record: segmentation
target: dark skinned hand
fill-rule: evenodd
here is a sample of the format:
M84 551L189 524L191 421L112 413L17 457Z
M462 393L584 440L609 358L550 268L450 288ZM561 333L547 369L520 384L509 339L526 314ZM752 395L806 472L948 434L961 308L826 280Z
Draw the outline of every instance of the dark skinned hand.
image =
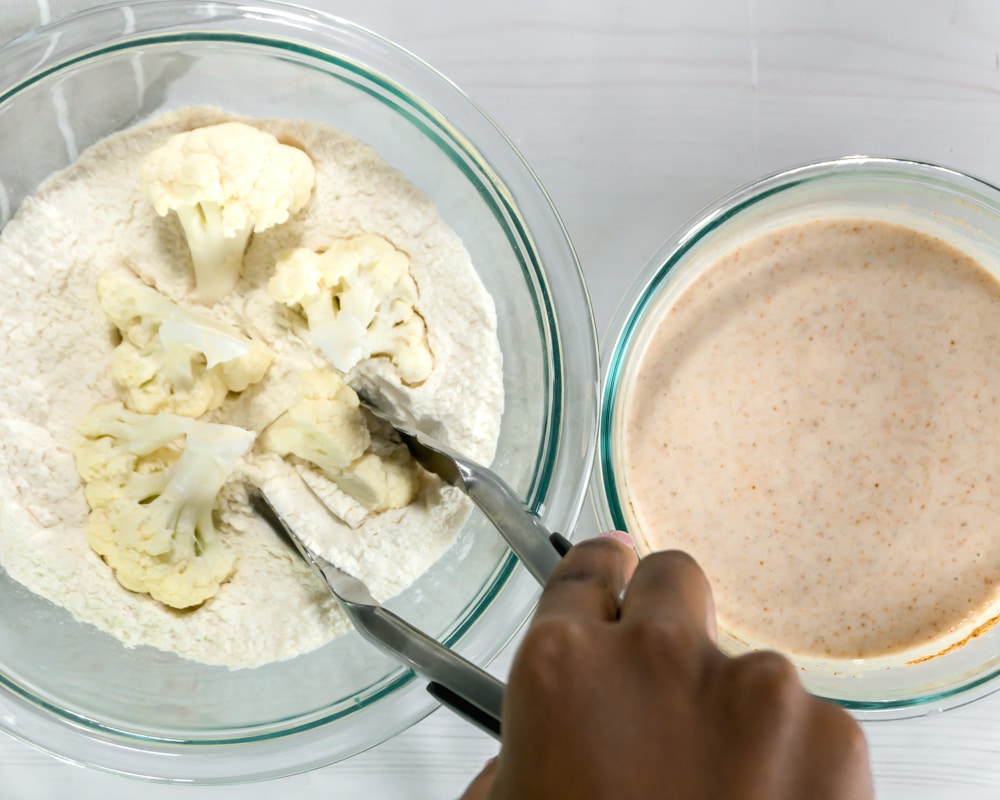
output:
M715 647L715 616L710 587L702 571L688 555L675 551L652 554L638 563L634 551L611 535L580 543L567 554L549 580L513 664L503 711L503 740L500 754L469 787L462 800L652 800L871 800L874 795L865 740L858 724L844 710L806 694L791 663L775 653L761 652L730 659Z

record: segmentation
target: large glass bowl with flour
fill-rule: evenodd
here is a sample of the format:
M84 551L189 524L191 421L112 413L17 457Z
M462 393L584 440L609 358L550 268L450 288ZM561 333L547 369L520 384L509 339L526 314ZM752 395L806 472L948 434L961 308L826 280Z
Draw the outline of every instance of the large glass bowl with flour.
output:
M656 403L637 389L655 351L659 364L670 365L656 384L673 416L688 391L700 399L697 424L672 425L678 435L655 439L658 447L686 452L687 475L664 466L657 473L661 492L688 522L664 515L661 528L678 537L697 530L696 541L674 544L694 551L715 580L722 650L734 655L762 648L782 649L795 661L805 686L814 694L838 702L864 720L920 716L963 704L1000 688L1000 598L993 587L997 555L987 499L975 494L961 513L977 510L980 541L964 570L950 567L965 543L960 523L942 516L930 538L915 533L920 516L899 511L901 523L872 530L845 550L816 558L812 543L868 523L864 515L891 496L888 510L945 507L945 473L928 467L932 479L913 479L912 460L839 462L824 448L841 448L853 457L870 449L930 441L928 463L945 460L948 437L990 449L988 433L957 434L964 402L976 393L961 387L968 376L990 372L986 358L976 356L949 381L939 378L950 355L973 343L997 309L977 315L973 303L947 299L967 280L947 272L954 263L973 276L971 298L992 307L1000 274L1000 189L946 168L896 159L853 157L799 167L762 179L720 200L685 226L652 257L618 310L606 353L595 495L602 524L632 530L640 542L650 533L650 504L635 487L642 480L632 469L628 442L637 421L630 408L654 409ZM859 632L868 609L886 609L903 621L918 606L913 597L978 598L975 612L940 627L935 634L877 652L896 631L889 624L867 640L868 654L847 654L842 630ZM901 286L878 271L879 287L860 289L865 271L881 270L885 251L867 251L842 285L831 278L849 262L822 261L869 225L880 231L914 230L936 249L933 263L918 261L916 244L907 245ZM817 390L819 408L802 429L794 428L813 383L825 387L821 374L851 385L843 364L857 364L893 337L862 339L861 329L888 330L905 317L897 338L914 346L889 350L893 357L868 366L843 425L826 425L840 399L835 391ZM919 399L908 407L899 399L902 388L887 385L913 363L917 374L900 382L937 381L941 407L911 435L890 420L921 413ZM803 649L775 645L780 629L769 621L801 614ZM781 297L815 281L823 286L814 303L802 292L786 320L777 310ZM987 457L969 464L963 494L991 483ZM854 481L838 513L827 513L825 487L841 479ZM812 226L831 224L835 237L800 256L797 249ZM757 595L777 563L798 591ZM674 329L677 350L652 350L658 326L672 319L685 321ZM923 298L910 309L908 287L930 285L939 268L945 276L929 303ZM827 328L827 306L850 318L844 346ZM708 370L714 354L740 359L738 368ZM750 637L732 619L755 623L776 638ZM761 339L736 323L760 316ZM785 505L802 507L802 525L766 521L794 519ZM802 444L793 463L784 456L786 438ZM742 343L766 342L756 357L747 357ZM982 333L983 354L996 349ZM947 565L934 583L934 564ZM772 273L784 276L780 283L767 283ZM899 561L885 556L902 548ZM692 436L704 441L692 450ZM705 479L700 461L712 471Z
M307 119L330 124L370 145L435 204L441 216L461 239L497 309L506 403L494 467L551 529L572 533L586 490L596 431L597 344L589 303L572 247L543 189L509 141L460 90L424 63L371 32L330 16L277 4L158 0L114 5L75 16L14 41L0 50L0 226L5 224L43 179L70 164L88 145L164 111L187 105L214 105L244 116ZM351 632L306 655L252 669L232 670L200 664L145 646L130 648L21 586L0 569L0 729L61 757L107 770L159 779L206 783L274 777L334 762L385 740L422 718L436 706L415 677ZM511 638L531 610L538 588L483 517L473 513L446 554L388 606L478 664L488 664ZM5 381L19 382L17 353L3 341Z

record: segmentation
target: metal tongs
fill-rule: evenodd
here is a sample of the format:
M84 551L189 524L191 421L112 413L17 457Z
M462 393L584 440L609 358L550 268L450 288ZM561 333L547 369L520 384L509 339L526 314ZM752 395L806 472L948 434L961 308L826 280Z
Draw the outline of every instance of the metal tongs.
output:
M463 491L494 525L523 564L543 586L564 554L571 548L571 543L559 533L550 533L525 506L511 487L492 471L468 459L399 418L380 408L363 395L358 394L362 404L375 416L393 427L414 458L424 469L438 476L447 483Z
M290 542L319 575L337 599L361 635L429 680L427 690L437 700L496 738L500 739L502 702L505 687L503 683L379 604L362 581L340 569L310 549L290 527L258 487L251 490L251 502L261 516L277 533ZM534 577L543 584L572 544L558 533L549 533L503 480L487 469L455 453L437 441L362 399L363 404L376 416L394 427L418 463L450 484L462 490L487 516Z

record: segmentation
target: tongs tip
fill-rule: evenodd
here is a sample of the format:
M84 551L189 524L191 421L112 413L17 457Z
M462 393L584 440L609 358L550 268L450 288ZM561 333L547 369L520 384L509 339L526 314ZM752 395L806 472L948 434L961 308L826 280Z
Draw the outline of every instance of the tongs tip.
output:
M315 558L312 552L288 524L261 488L251 483L247 484L248 495L251 505L254 509L282 539L285 543L289 545L304 559L311 564L315 565Z
M414 423L401 417L397 411L389 409L375 401L363 389L357 392L360 403L374 416L392 427L417 463L429 472L438 476L447 483L465 490L465 473L467 461L431 436L419 430Z
M341 602L350 605L376 606L377 604L363 580L337 566L311 548L294 530L275 507L261 488L248 483L249 500L254 509L281 538L292 546L297 552L312 568Z

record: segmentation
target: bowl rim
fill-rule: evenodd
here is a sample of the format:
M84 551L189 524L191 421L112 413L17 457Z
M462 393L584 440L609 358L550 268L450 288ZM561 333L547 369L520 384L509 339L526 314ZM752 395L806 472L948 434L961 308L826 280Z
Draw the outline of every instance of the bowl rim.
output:
M490 182L491 204L500 203L508 238L513 226L533 270L541 335L551 353L546 426L527 505L544 519L557 517L563 530L572 531L584 503L596 446L598 374L597 337L589 296L572 243L547 193L514 145L489 116L457 86L430 65L384 37L337 16L274 0L218 0L126 0L64 17L0 46L0 106L30 85L70 66L107 54L155 43L236 42L287 51L364 73L415 112L412 121L431 137L445 137ZM350 743L332 754L330 725L350 712L296 726L283 725L273 738L251 735L190 742L134 734L56 709L0 675L0 706L14 705L17 715L0 717L0 729L57 757L109 771L157 780L215 783L273 778L322 766L369 748L417 722L438 706L403 666L383 679L375 701L398 698L400 716L387 732L353 731ZM445 643L460 651L472 626L498 602L501 592L518 592L522 606L513 625L492 641L479 663L489 663L516 634L532 609L539 588L509 552L495 570L491 591L472 600L465 619L446 634ZM197 759L194 772L175 757L187 749L212 750L211 759ZM553 291L542 264L562 266L559 292ZM268 754L259 746L283 738L296 741L296 746ZM576 335L568 343L559 328L562 319L574 323ZM98 45L91 39L94 29L104 33ZM275 32L260 33L263 24L275 25ZM255 752L232 751L235 742ZM434 107L420 97L435 96ZM556 485L560 496L548 496Z
M921 160L881 156L852 155L801 164L771 173L747 183L706 206L673 232L646 262L622 298L603 339L602 366L602 386L596 461L591 482L591 498L601 526L627 530L627 520L615 470L615 419L620 409L617 401L621 393L635 335L646 311L654 304L661 286L673 277L672 272L688 252L731 219L771 197L807 185L853 175L911 182L925 187L961 191L964 196L986 205L1000 217L1000 188L964 172ZM863 720L884 720L917 717L961 706L1000 690L1000 665L985 675L978 675L948 689L901 700L870 701L823 694L816 695L836 703Z

